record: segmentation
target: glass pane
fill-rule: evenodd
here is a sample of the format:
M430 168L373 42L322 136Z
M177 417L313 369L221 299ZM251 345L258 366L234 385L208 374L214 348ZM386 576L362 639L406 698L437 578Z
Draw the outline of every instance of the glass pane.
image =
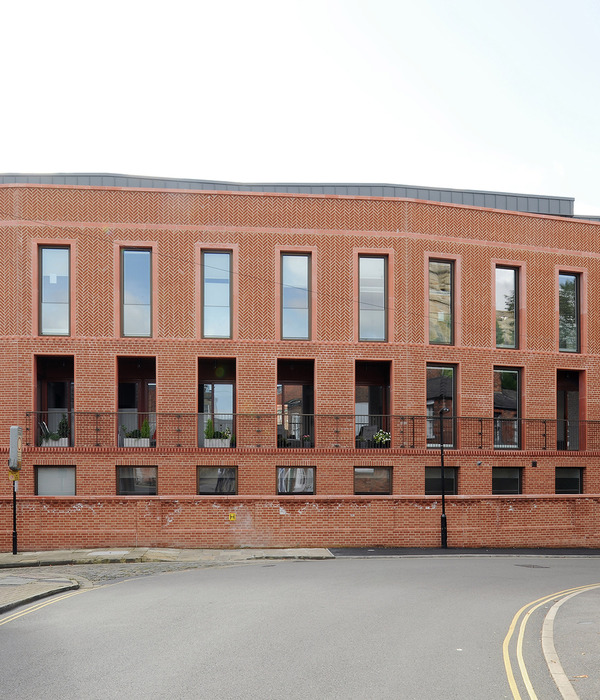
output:
M579 326L578 321L579 317L578 302L578 276L573 274L559 274L559 350L569 352L578 352L579 348Z
M498 448L519 448L519 406L520 402L519 391L519 370L494 370L494 446Z
M500 468L496 467L492 469L492 494L516 494L520 493L520 468Z
M571 493L576 494L582 493L581 484L581 468L556 468L555 477L555 492L567 494Z
M138 305L149 305L151 300L150 295L150 251L140 250L123 250L123 303L127 305L131 304Z
M205 252L203 258L203 335L207 337L230 337L231 333L230 309L231 297L231 257L229 253L217 252L213 253Z
M36 467L37 479L37 495L59 496L63 495L66 496L75 495L75 467Z
M429 342L433 344L453 344L452 328L452 263L436 261L430 261L429 266Z
M359 257L359 336L361 340L375 340L382 341L386 340L386 301L385 297L386 285L386 258L378 257Z
M513 268L502 268L498 267L496 270L496 345L499 347L516 348L516 312L517 270Z
M307 339L309 335L309 318L308 309L296 309L288 308L284 310L282 326L282 334L284 338L290 338Z
M40 327L40 334L59 335L69 335L70 310L69 297L70 293L69 276L69 249L53 248L43 248L41 252Z
M230 312L228 307L204 307L204 337L226 338L230 338Z
M356 494L391 494L391 468L385 467L354 467L355 491Z
M41 333L49 335L69 335L69 321L70 309L69 304L47 303L42 303L41 308Z
M289 467L278 467L278 494L312 494L314 491L314 467L303 468Z
M442 493L442 489L441 468L437 467L425 467L425 495L437 495ZM444 472L444 490L445 494L455 495L457 493L456 486L456 469L451 467L445 467Z
M123 250L122 254L123 266L123 336L151 336L151 255L149 250Z
M236 478L236 467L198 467L198 494L236 494L237 489Z
M156 495L157 491L157 467L119 467L117 471L117 493L120 495Z
M443 422L444 438L444 446L454 446L454 405L454 367L427 366L427 391L426 403L427 425L427 440L428 446L440 446L441 423ZM440 421L440 411L444 408L448 410L443 415L443 421Z
M286 338L294 338L307 339L309 335L309 284L309 255L282 255L282 335Z

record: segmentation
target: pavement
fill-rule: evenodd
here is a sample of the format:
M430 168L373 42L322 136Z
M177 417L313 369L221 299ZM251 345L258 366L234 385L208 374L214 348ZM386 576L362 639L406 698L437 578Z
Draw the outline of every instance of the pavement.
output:
M241 549L223 550L201 549L164 549L139 547L133 548L59 550L17 553L0 553L0 614L12 609L52 595L79 588L82 584L81 579L52 574L52 569L41 567L61 567L59 572L64 573L64 566L75 565L125 564L166 562L181 565L223 565L271 559L278 560L315 560L336 558L329 550L312 548L282 549ZM15 569L19 569L19 574L15 574Z

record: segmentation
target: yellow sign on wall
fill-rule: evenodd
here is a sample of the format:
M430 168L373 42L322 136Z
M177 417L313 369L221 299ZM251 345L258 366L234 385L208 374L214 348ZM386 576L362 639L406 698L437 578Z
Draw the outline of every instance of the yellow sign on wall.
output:
M234 512L230 513L229 514L229 521L236 521L236 513Z

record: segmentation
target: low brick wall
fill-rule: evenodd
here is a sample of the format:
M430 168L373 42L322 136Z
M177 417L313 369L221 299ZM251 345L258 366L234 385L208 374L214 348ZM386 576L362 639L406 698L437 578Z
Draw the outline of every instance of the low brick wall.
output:
M140 546L191 548L376 546L381 547L438 547L440 542L441 499L435 497L389 496L370 498L344 497L246 497L216 498L192 496L178 497L95 497L74 498L24 496L17 500L17 526L19 551L82 547L117 547ZM600 495L584 496L454 496L446 500L449 547L600 547ZM12 546L12 499L3 497L0 501L0 551L10 551Z

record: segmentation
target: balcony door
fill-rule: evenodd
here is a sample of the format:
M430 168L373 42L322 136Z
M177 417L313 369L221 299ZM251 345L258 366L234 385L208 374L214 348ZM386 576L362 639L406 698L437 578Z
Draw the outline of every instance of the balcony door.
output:
M390 363L386 361L357 361L355 365L355 438L357 447L391 446L389 440L382 441L378 439L382 432L389 433L390 427L389 409L390 399Z
M68 446L73 444L72 423L74 404L74 356L37 356L36 361L37 387L37 444Z
M198 443L199 447L208 446L235 446L235 395L236 361L232 358L198 358Z
M118 357L118 426L119 446L125 446L130 444L140 446L154 446L156 439L156 363L154 357L128 357ZM124 440L143 440L144 442L128 443Z
M580 450L580 389L581 373L577 371L557 370L557 450Z

